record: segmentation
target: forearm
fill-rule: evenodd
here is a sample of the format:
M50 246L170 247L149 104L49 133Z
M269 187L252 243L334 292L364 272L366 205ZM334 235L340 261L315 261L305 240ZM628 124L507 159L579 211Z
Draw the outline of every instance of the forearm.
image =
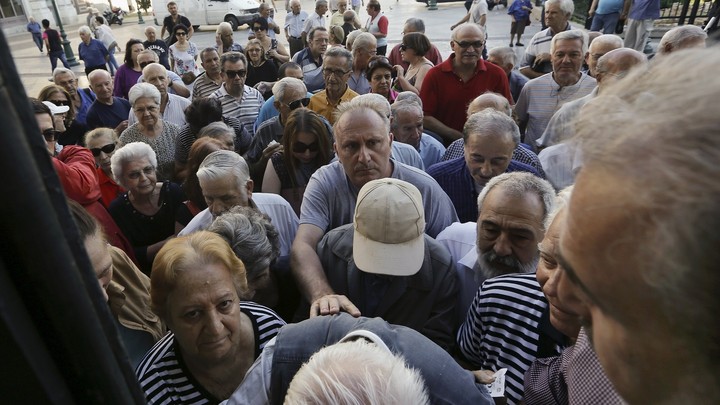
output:
M530 79L533 79L541 76L545 73L534 71L531 67L527 66L519 69L520 73L521 73Z
M423 121L424 127L435 133L439 135L444 139L451 142L457 139L459 139L463 136L461 132L451 128L447 126L434 117L426 115Z
M320 297L334 293L328 282L323 270L318 256L313 247L304 241L296 239L291 250L291 269L300 290L307 301L311 303Z

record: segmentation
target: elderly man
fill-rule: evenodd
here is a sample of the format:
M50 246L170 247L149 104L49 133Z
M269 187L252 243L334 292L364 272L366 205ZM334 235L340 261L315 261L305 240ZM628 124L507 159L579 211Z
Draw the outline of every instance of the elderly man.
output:
M564 104L587 95L596 87L596 80L581 71L583 58L587 51L587 34L579 30L562 31L551 39L551 47L553 72L532 80L524 86L515 108L521 130L524 134L523 142L534 150L538 150L536 141L542 136L554 112Z
M130 103L126 99L112 96L114 85L112 78L108 72L104 70L97 70L90 73L88 77L90 88L97 97L88 110L87 115L87 126L89 130L101 127L113 128L118 137L128 126L128 117L131 111Z
M660 18L660 10L661 4L660 0L633 0L628 15L629 18L624 40L624 47L634 49L640 52L644 51L649 36L653 29L654 20Z
M379 318L354 318L346 314L330 317L319 317L286 326L278 333L277 338L267 344L260 357L250 369L242 383L229 399L228 404L271 403L270 398L287 398L290 403L334 403L338 401L338 392L344 392L343 399L348 399L348 403L366 403L369 394L380 403L397 403L399 397L411 404L433 403L489 405L493 403L485 387L475 382L471 373L461 368L446 352L416 331L402 326L392 325ZM410 367L417 373L414 377L405 375ZM348 358L365 360L358 363L343 360ZM422 388L417 385L424 385L425 396L421 394ZM325 391L319 396L311 396L319 391ZM360 379L368 384L355 384ZM353 345L359 345L361 350L353 349ZM310 358L310 364L301 368ZM405 387L399 393L398 386Z
M175 25L182 24L188 29L187 38L189 41L194 32L193 26L188 18L179 14L178 11L178 4L174 1L167 2L167 8L169 15L164 18L161 31L161 39L165 38L166 32L170 37L166 40L169 47L177 41L176 37L172 35Z
M419 18L410 18L405 21L402 33L403 35L415 32L425 33L425 24L423 20ZM400 53L401 43L393 47L388 57L391 65L401 65L406 72L410 63L403 61ZM443 60L442 56L437 48L434 44L431 44L431 48L424 56L435 65L441 64Z
M348 82L351 89L358 94L366 94L370 92L371 88L366 76L366 72L370 59L377 54L377 41L375 37L367 32L363 32L357 36L352 44L352 71Z
M173 94L169 94L168 89L169 78L165 67L158 63L152 63L143 67L143 78L144 82L151 84L157 88L161 96L160 106L160 111L163 120L174 124L181 127L187 123L185 117L184 110L192 103L186 98ZM129 115L129 125L134 124L137 120L136 115L134 112Z
M234 151L221 150L212 153L205 158L198 169L197 176L203 195L208 207L196 215L178 235L186 235L196 231L207 229L215 218L235 206L249 206L257 209L270 217L273 224L277 229L280 239L280 256L287 259L298 225L298 218L287 201L277 194L253 193L253 182L250 177L248 167L243 158Z
M190 90L186 87L181 78L181 77L171 70L166 69L168 80L167 91L172 94L175 94L185 98L190 96ZM137 56L138 65L143 69L148 65L152 63L160 63L160 59L155 51L154 51L148 49L141 51ZM138 78L137 83L145 82L143 74Z
M532 166L512 160L513 151L518 147L520 138L519 129L513 120L507 115L492 109L486 109L470 116L464 127L464 156L436 164L427 170L428 174L433 177L448 195L452 201L461 222L475 221L478 215L476 202L478 194L482 191L489 180L502 173L522 171L541 176Z
M219 55L229 52L243 52L243 47L238 43L234 41L233 34L233 27L227 22L221 22L218 26L216 30L215 40L216 42L215 47Z
M336 25L341 26L344 24L344 14L347 10L348 0L339 0L337 3L337 10L334 10L330 21L330 26Z
M279 116L279 110L274 106L275 100L274 96L271 96L263 105L254 124L255 132L262 123L275 116ZM278 81L285 77L291 77L303 81L304 77L302 69L296 62L286 62L281 65L278 70ZM311 98L312 93L307 92L307 98ZM274 86L277 82L271 84Z
M301 35L304 43L308 44L312 40L309 36L309 34L313 28L317 28L319 27L326 28L325 14L328 10L328 0L317 0L315 3L315 8L314 13L310 15L304 23L303 30Z
M322 27L314 27L308 34L308 46L293 56L292 61L300 65L303 73L303 80L308 90L313 93L323 89L324 85L323 77L322 73L323 57L328 47L329 39L329 35L326 28Z
M693 25L685 25L672 28L663 35L658 46L656 56L665 56L669 54L683 49L700 48L705 48L706 46L707 33L700 27Z
M432 238L457 218L450 200L433 179L425 173L390 159L392 136L390 132L389 114L385 111L380 111L370 94L356 98L339 106L340 114L334 126L335 141L334 148L339 160L321 168L313 174L306 189L301 210L301 222L292 250L291 265L301 291L311 306L311 315L336 313L342 309L359 316L357 308L343 296L334 294L325 277L315 247L327 231L352 221L358 190L370 180L391 177L410 182L420 190L427 219L426 231Z
M716 292L720 254L718 187L720 146L716 140L716 85L717 78L695 73L713 71L720 61L718 51L687 50L652 63L648 72L633 72L624 80L628 85L611 86L597 101L591 114L581 113L578 125L584 164L578 176L560 239L559 260L565 275L557 288L570 288L588 307L585 324L599 360L608 376L625 401L631 404L718 403L720 399L717 314L720 309L720 297ZM677 106L696 105L684 112L678 121Z
M204 72L199 75L193 85L192 99L195 100L201 98L209 97L222 86L223 80L220 61L220 57L216 48L209 47L204 49L200 53L200 59Z
M505 46L503 47L496 47L489 50L487 61L496 65L502 69L508 77L509 87L513 100L518 100L522 89L529 79L515 69L517 56L512 48Z
M329 231L318 244L317 253L330 286L335 293L344 295L358 306L359 310L367 317L379 317L394 324L406 326L418 331L446 350L454 346L455 306L457 291L455 268L451 258L444 247L424 233L425 219L422 198L419 190L411 184L397 179L385 178L367 182L359 192L353 222Z
M144 32L147 40L143 42L143 45L146 50L152 50L158 55L159 61L167 69L171 69L168 58L169 54L169 48L167 44L164 40L157 38L157 34L155 26L147 26Z
M237 118L254 136L252 129L260 108L264 102L264 98L260 92L252 87L245 85L245 81L247 74L247 60L244 54L236 52L230 52L223 54L220 58L221 71L223 83L219 89L212 93L211 97L220 99L223 109L223 117Z
M420 95L423 102L424 118L424 126L429 130L441 136L447 144L463 136L462 130L466 120L465 111L469 102L479 94L489 91L493 91L504 95L512 104L512 97L510 93L507 76L500 68L490 63L486 63L480 56L485 43L485 37L479 27L473 24L464 24L454 29L452 35L451 47L454 53L443 63L430 69L424 79Z
M95 94L89 89L78 89L78 81L74 72L67 68L62 68L58 67L53 72L53 83L65 89L70 95L73 105L75 113L75 121L82 125L86 125L86 116L88 110L96 98Z
M323 77L325 81L325 89L313 95L310 99L308 108L316 112L324 117L333 125L336 119L336 114L341 103L349 101L359 95L348 86L348 79L352 70L353 58L349 51L340 47L333 47L326 52L323 62L322 71Z
M304 39L302 35L305 23L308 18L307 12L301 10L301 4L300 0L291 0L289 3L291 10L285 18L284 32L290 48L290 54L293 56L304 48Z
M588 68L587 74L593 77L596 77L596 66L600 58L607 53L615 49L618 49L623 47L622 39L618 36L613 34L604 34L593 39L588 47L588 51L585 56L585 63L587 64Z
M260 17L266 19L268 23L268 27L267 34L271 39L276 39L276 35L280 33L280 29L276 22L271 16L272 6L268 3L261 2L258 11ZM253 30L249 30L248 35L248 40L256 38L255 34Z
M530 79L537 78L554 70L551 61L551 41L554 36L561 32L573 29L573 27L568 23L574 12L574 4L572 0L547 0L544 5L545 9L545 22L547 28L535 34L532 38L526 50L524 59L520 66L520 72Z
M440 161L445 151L444 145L431 136L423 132L423 119L422 102L416 94L411 92L402 92L414 96L414 99L399 99L391 106L391 130L394 140L400 143L404 143L410 145L418 151L425 167L428 168Z

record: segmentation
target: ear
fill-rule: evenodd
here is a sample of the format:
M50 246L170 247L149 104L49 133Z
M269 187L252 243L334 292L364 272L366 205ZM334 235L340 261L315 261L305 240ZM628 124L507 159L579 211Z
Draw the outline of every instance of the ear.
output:
M590 53L591 52L587 51L584 58L585 64L589 65L590 57L591 59Z
M336 156L338 155L337 147L337 143L335 142L333 142L333 151Z
M249 179L246 184L245 186L246 188L248 200L249 200L252 198L252 194L254 186L254 183L252 179Z

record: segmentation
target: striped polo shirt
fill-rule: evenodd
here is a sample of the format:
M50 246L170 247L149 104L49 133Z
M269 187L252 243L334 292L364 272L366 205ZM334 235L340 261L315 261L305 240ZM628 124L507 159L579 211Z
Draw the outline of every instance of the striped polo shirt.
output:
M260 109L264 102L264 98L260 92L252 87L244 85L243 94L240 100L227 93L225 83L223 83L219 89L212 94L212 97L220 99L222 105L223 117L228 117L237 118L250 132L258 115Z

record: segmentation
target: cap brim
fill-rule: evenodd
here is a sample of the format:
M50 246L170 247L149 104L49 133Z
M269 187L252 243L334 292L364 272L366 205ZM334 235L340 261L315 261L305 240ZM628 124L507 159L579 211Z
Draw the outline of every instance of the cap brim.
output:
M396 244L387 244L374 241L364 236L355 230L353 241L353 258L355 263L360 270L370 273L397 276L410 276L416 274L420 269L424 260L425 245L424 234L410 241Z
M50 110L52 115L60 114L65 113L69 111L69 106L58 106L51 102L47 101L43 101L43 105L44 103Z

